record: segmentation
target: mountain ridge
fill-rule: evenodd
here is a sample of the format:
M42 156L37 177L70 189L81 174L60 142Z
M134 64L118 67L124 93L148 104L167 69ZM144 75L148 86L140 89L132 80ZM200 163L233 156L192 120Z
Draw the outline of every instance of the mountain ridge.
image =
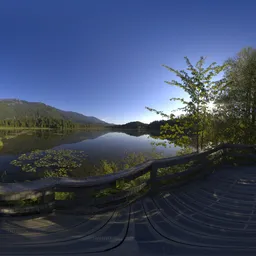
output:
M108 123L93 116L86 116L80 113L72 111L65 111L41 102L30 102L25 100L17 99L10 99L0 99L0 120L15 119L24 118L45 117L49 117L59 119L69 120L72 122L80 124L94 124L109 125Z
M143 130L147 129L148 126L149 125L139 121L131 121L133 122L129 122L121 125L113 125L112 128L119 129L143 129L141 130L145 129Z

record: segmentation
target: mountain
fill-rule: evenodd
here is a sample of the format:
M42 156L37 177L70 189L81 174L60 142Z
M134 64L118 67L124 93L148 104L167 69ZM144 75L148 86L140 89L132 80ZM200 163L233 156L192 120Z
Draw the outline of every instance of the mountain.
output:
M161 126L166 125L164 124L174 125L176 122L176 120L161 120L157 121L154 121L148 124L143 123L138 121L132 122L127 123L122 125L111 125L110 127L113 129L135 130L139 130L141 132L157 131L160 132Z
M148 125L144 123L137 121L133 122L130 122L123 125L116 125L112 126L112 128L117 129L136 129L143 130L147 129L147 127Z
M85 124L94 124L109 125L109 124L95 117L91 116L86 116L82 114L70 111L64 111L45 104L40 102L30 102L22 100L16 99L0 99L0 120L13 119L31 118L40 117L46 117L60 119L69 120L74 123Z

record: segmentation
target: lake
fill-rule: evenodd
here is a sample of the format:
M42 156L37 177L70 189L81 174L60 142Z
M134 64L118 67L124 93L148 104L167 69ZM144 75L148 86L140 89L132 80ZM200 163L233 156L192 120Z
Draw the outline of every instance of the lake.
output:
M24 173L18 168L10 165L10 162L15 159L21 154L30 152L37 149L43 150L52 149L67 149L83 151L88 155L86 163L83 167L86 170L91 170L94 165L98 165L101 160L105 159L111 161L120 161L126 155L133 152L138 153L140 152L148 154L152 152L153 148L150 142L159 142L159 140L154 139L148 134L142 134L136 131L121 131L115 132L106 130L90 131L72 131L63 133L46 130L22 131L0 130L0 136L5 144L0 150L0 175L2 175L5 171L4 182L20 181L37 178L31 174ZM156 146L156 152L161 153L167 157L175 155L178 148L170 147Z

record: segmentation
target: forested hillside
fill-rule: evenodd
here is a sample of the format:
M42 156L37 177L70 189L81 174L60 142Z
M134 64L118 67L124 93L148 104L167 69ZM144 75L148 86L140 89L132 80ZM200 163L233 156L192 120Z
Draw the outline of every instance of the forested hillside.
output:
M54 120L62 120L69 121L73 123L86 124L100 124L107 125L107 123L95 117L82 115L82 114L70 111L64 111L45 104L38 102L30 102L22 100L16 99L0 99L0 120L20 120L31 119L31 120L48 118Z
M110 126L114 129L132 129L143 130L147 129L147 127L148 125L144 123L137 121L133 121L135 122L130 122L123 125L118 125Z
M53 107L47 105L42 103L33 102L29 102L21 100L15 99L2 99L0 102L0 127L8 127L47 128L52 128L56 129L59 128L63 129L84 128L101 127L109 124L95 117L85 116L81 114L75 112L67 111L63 111Z

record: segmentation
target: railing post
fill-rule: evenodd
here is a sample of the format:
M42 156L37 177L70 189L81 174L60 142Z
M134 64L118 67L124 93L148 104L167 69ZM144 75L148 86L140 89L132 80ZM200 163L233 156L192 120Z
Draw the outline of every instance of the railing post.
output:
M158 169L154 163L153 162L152 167L150 173L150 194L155 194L157 190L157 179L156 181L157 175L157 171Z
M227 158L228 150L225 146L223 149L223 155L222 164L225 164L223 165L228 164L227 162Z
M48 213L53 211L55 206L54 203L55 205L55 195L53 187L52 189L48 189L43 191L42 194L41 201L40 199L43 208L39 211L43 213L46 212Z
M252 154L256 154L256 145L253 145L251 149L252 153Z

